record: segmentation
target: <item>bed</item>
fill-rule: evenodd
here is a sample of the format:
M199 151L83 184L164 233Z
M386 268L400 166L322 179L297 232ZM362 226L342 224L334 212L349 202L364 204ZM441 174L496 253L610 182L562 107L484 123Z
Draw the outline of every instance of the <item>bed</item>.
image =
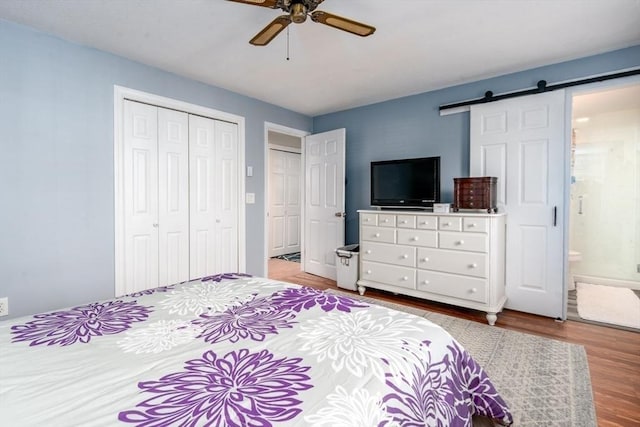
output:
M469 426L474 413L506 426L513 422L509 410L483 369L445 330L425 319L413 315L312 288L235 273L217 275L77 307L0 322L0 424L13 426L74 425L201 426Z

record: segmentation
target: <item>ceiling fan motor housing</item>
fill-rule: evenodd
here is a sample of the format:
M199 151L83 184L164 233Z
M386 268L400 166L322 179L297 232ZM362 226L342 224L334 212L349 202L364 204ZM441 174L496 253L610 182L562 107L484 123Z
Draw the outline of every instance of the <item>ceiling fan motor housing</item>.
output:
M290 15L292 22L299 24L305 22L307 15L307 7L302 3L293 3L291 6Z

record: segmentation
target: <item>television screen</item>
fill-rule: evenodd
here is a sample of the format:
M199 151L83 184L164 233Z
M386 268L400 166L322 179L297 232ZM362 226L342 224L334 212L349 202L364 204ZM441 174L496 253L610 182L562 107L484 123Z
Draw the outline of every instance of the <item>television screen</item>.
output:
M376 206L398 207L405 206L428 207L440 201L440 157L420 158L371 162L371 205Z

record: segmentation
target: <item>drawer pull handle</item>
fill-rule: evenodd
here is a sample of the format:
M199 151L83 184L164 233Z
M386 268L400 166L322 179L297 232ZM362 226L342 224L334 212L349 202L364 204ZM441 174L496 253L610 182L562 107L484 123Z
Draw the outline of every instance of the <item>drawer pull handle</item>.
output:
M409 256L406 254L405 254L401 257L404 259L408 259Z
M407 276L403 276L402 279L404 281L408 281L408 277Z
M402 220L401 219L400 224L407 224L407 221L406 220Z
M374 237L380 237L380 233L375 233Z
M476 227L476 223L471 223L470 225L469 223L469 228L473 228Z
M412 240L414 241L418 241L419 239L419 237L418 236L414 236Z
M386 223L390 220L386 219L383 219L382 222L384 223Z
M423 258L424 263L425 262L428 262L430 260L428 259L430 258L427 257Z
M456 243L459 245L463 245L464 244L464 240L460 240Z
M445 222L447 223L443 223L443 226L447 227L452 225L451 222Z
M477 268L477 263L472 263L471 265L470 263L470 268Z
M424 280L423 283L423 284L428 285L429 283L429 281L428 280Z
M472 293L476 293L477 292L477 288L473 288L469 291Z
M367 255L368 254L371 254L373 252L370 250L366 250Z
M366 274L370 275L372 272L371 270L366 270Z

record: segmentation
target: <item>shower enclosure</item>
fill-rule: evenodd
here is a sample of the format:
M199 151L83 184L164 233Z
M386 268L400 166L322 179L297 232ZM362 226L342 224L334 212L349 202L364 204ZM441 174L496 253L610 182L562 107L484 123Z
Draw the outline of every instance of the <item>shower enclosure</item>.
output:
M575 280L591 283L622 286L640 289L640 84L573 96L573 127L571 147L570 249L580 255L580 261L572 263L570 267Z

